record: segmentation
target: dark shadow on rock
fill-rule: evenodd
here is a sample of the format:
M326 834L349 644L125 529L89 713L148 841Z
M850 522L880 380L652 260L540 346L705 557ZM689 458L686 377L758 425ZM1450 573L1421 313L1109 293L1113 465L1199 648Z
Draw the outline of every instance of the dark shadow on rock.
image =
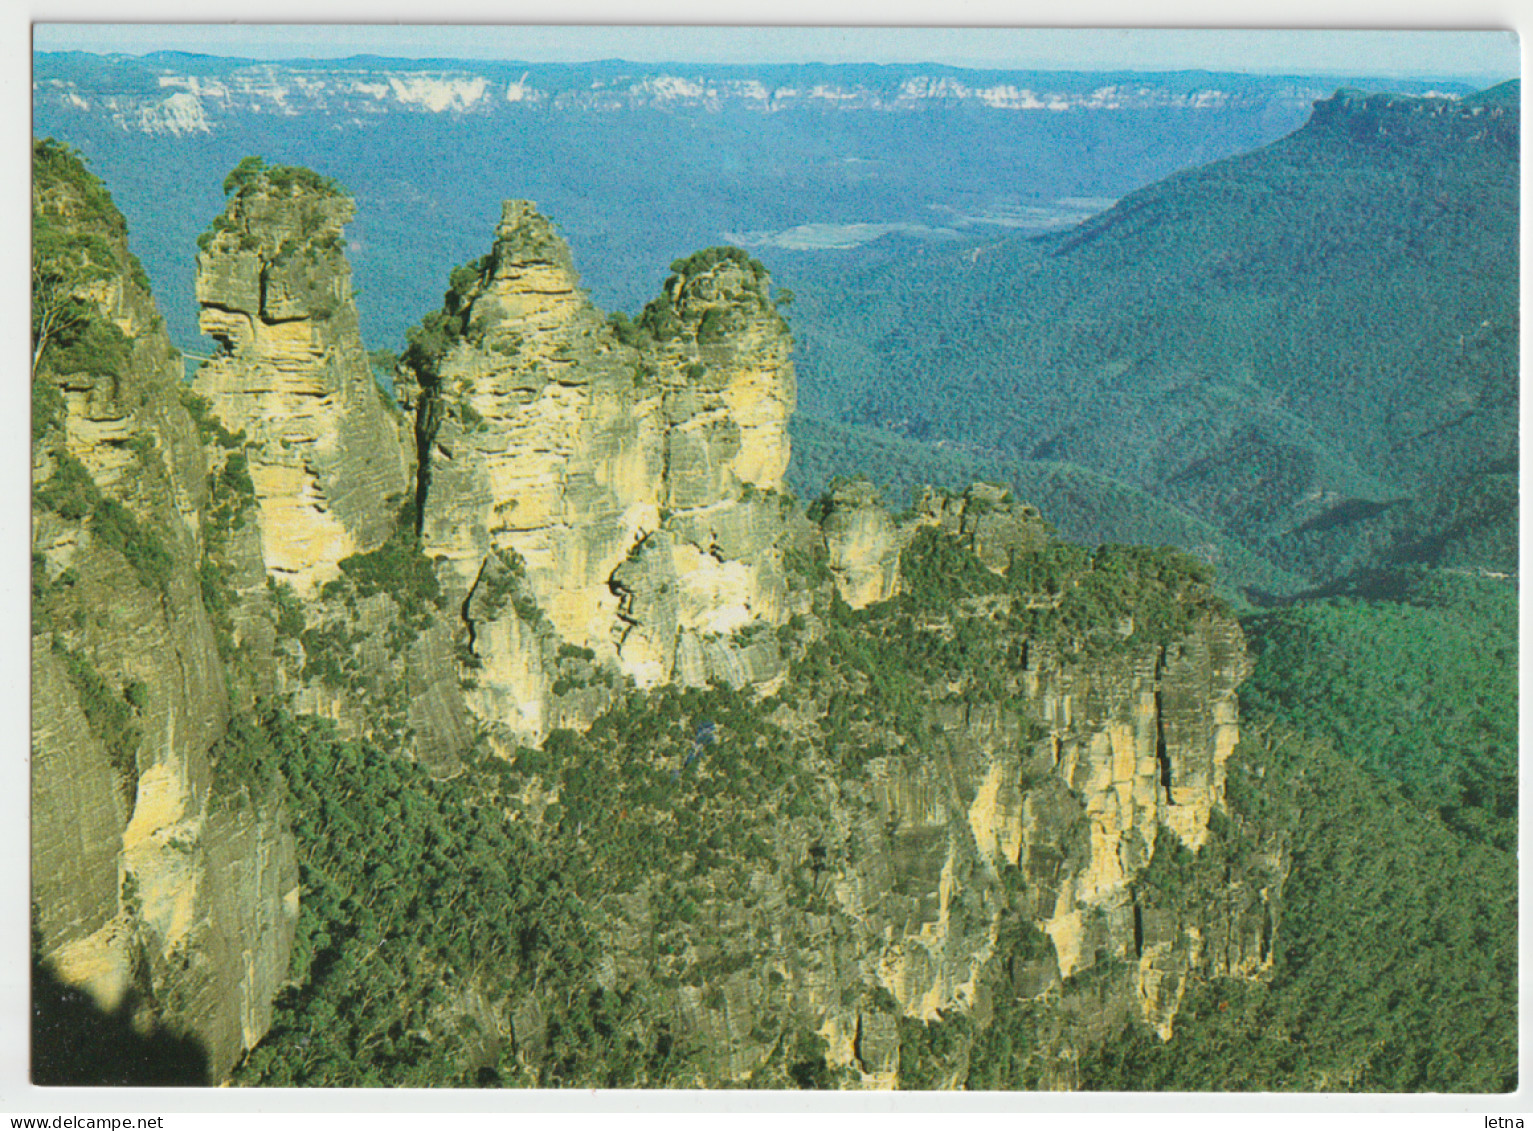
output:
M31 1081L38 1086L156 1087L209 1085L209 1066L206 1052L195 1038L164 1033L141 1034L131 1023L136 1004L131 996L111 1012L103 1010L85 992L60 981L34 952L32 960Z

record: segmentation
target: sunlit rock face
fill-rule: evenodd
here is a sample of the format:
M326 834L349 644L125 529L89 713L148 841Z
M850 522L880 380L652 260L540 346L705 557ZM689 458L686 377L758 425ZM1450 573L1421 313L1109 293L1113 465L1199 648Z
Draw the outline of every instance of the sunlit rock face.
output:
M659 389L640 382L637 353L619 343L580 287L566 248L548 221L523 202L509 202L467 312L466 334L442 360L439 378L420 411L431 416L421 531L427 554L441 560L451 588L468 592L494 549L512 551L523 561L527 588L563 640L612 654L611 627L619 601L606 582L643 533L659 528L663 463Z
M892 519L879 504L876 491L866 482L855 481L836 486L826 500L820 524L827 550L827 564L836 581L838 592L850 607L859 609L894 596L899 592L899 554L903 540Z
M122 335L117 350L41 352L34 376L33 398L53 405L34 417L32 527L31 899L34 941L42 966L106 1011L125 1010L139 1030L192 1036L205 1054L211 1082L221 1079L270 1026L272 1000L286 973L297 913L297 861L284 800L269 781L218 774L217 748L229 724L233 697L200 573L204 520L210 504L208 453L180 395L183 365L164 332L142 273L134 268L120 214L72 158L35 161L34 220L93 243L91 253L104 273L87 290L90 323Z
M373 379L359 331L341 228L354 214L353 202L336 187L305 171L269 170L254 176L234 191L198 257L196 285L202 331L220 344L221 352L198 370L193 386L228 430L243 433L249 443L249 469L259 507L263 557L268 573L305 596L338 575L338 562L351 554L374 549L387 538L410 487L409 447Z
M779 623L785 616L778 493L789 456L786 422L795 402L790 344L763 277L735 258L695 265L672 276L651 317L662 333L619 336L584 294L563 240L528 201L506 202L493 250L454 283L462 334L421 382L417 412L420 452L422 545L454 593L473 594L498 553L517 563L519 594L532 602L560 645L589 651L641 685L720 678L735 684L769 682L782 668L774 649L734 645L727 638L754 623ZM472 708L519 739L540 740L552 717L546 662L533 624L495 627L495 621L526 620L530 606L512 601L469 609L475 660Z

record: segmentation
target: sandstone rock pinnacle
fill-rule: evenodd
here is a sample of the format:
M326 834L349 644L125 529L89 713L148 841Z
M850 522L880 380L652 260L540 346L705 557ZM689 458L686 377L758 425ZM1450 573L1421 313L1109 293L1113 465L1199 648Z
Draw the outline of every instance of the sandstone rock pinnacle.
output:
M338 574L337 563L350 554L374 549L387 538L410 484L407 449L372 376L361 340L341 232L355 208L337 186L303 169L261 169L233 191L225 211L217 218L198 258L197 287L202 330L220 343L221 352L197 373L193 386L228 430L245 433L250 445L250 471L261 513L262 550L268 573L306 595Z

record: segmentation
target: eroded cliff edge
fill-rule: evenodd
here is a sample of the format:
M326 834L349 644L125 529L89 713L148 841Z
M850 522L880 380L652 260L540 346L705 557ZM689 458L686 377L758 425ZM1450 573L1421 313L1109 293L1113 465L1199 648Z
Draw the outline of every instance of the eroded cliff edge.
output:
M553 1034L571 994L616 995L640 1044L692 1050L653 1083L791 1082L812 1061L845 1086L910 1084L925 1032L964 1017L969 1040L934 1082L953 1082L978 1036L1027 1012L1033 1086L1070 1086L1073 1053L1128 1015L1168 1038L1189 976L1258 976L1269 965L1284 865L1278 841L1197 882L1206 898L1170 897L1154 877L1202 848L1221 815L1226 763L1238 738L1235 690L1248 667L1239 629L1196 564L1169 553L1059 544L1036 511L983 484L958 497L930 491L897 519L865 484L841 484L804 513L782 490L795 390L789 339L764 268L734 248L684 258L636 321L604 317L584 295L562 239L530 203L507 201L489 254L453 272L444 304L415 331L396 375L397 408L375 387L357 331L342 232L353 205L338 187L308 172L245 163L198 259L204 325L223 345L186 392L114 227L115 282L82 289L124 341L82 367L67 349L43 353L34 516L37 699L39 919L54 968L112 1004L133 985L158 992L152 1015L206 1037L218 1077L265 1032L301 901L273 763L238 756L253 705L327 719L340 736L454 778L561 861L598 946L550 987L511 972L441 966L428 1037L461 1041L455 1069L562 1082ZM303 1026L281 1023L261 1063L300 1053ZM107 632L106 593L142 613L129 634ZM323 990L304 961L283 1008ZM345 839L329 811L304 836ZM167 973L133 974L137 954L160 955ZM310 922L304 938L342 936L351 925ZM72 812L92 814L88 836L64 836ZM822 1051L793 1062L807 1034Z
M425 322L404 357L400 399L416 412L420 486L417 496L422 551L439 564L445 590L461 605L473 678L467 702L507 753L519 742L539 743L554 725L586 725L607 698L557 702L549 687L559 678L535 643L542 618L555 641L638 685L768 684L781 674L781 658L767 647L731 647L730 635L755 624L776 625L788 616L782 555L787 526L780 500L788 456L786 422L796 399L789 340L762 268L739 252L700 255L674 265L663 295L644 312L645 334L609 323L584 295L562 239L528 201L508 201L490 254L454 273L444 308ZM526 606L484 597L508 572L540 615L529 619Z
M34 302L65 315L38 351L33 373L32 632L32 865L35 944L59 979L84 989L103 1012L127 1016L145 1033L161 1027L198 1036L212 1078L221 1078L268 1027L275 993L285 977L298 900L296 853L280 782L245 779L216 755L232 714L225 662L232 658L204 604L203 551L213 489L201 434L181 395L182 359L166 339L142 274L127 249L124 225L101 184L64 148L45 142L34 148Z

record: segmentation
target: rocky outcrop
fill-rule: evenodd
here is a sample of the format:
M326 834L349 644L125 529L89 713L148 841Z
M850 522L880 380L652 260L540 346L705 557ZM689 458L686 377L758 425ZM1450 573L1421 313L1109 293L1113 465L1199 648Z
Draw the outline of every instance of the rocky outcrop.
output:
M869 602L855 624L888 625L886 638L857 636L866 668L843 668L814 642L838 618L829 593L845 598L847 570L829 573L792 651L803 662L772 715L766 747L791 743L804 790L792 804L738 770L701 768L721 758L696 743L671 775L700 774L709 784L668 804L699 809L696 853L667 861L682 880L643 876L631 890L615 881L599 918L611 962L610 985L653 996L647 1014L666 1018L676 1044L697 1050L698 1081L772 1081L784 1031L816 1032L834 1081L859 1088L899 1085L904 1046L928 1027L968 1019L948 1047L947 1084L964 1079L966 1048L1001 1009L1025 1012L1036 1029L1037 1078L1050 1086L1071 1087L1073 1055L1133 1019L1169 1039L1184 991L1194 977L1260 977L1268 967L1284 866L1278 851L1226 864L1199 897L1167 902L1153 878L1156 861L1197 857L1207 843L1237 735L1235 690L1250 667L1239 628L1227 612L1184 598L1197 612L1155 629L1121 620L1082 621L1066 600L1098 567L1111 578L1135 574L1136 563L1058 550L1036 512L981 484L959 497L929 493L907 524L888 527L907 557L923 531L1021 579L957 601L933 604L918 591L932 561L914 563L900 603ZM984 640L1005 660L970 676L990 686L933 679L906 686L908 722L859 705L902 661L875 655L922 637L934 641ZM866 489L853 486L828 501L821 531L834 510L879 530ZM617 837L642 797L628 793L611 805L619 820L594 835ZM760 745L734 753L735 760L766 757ZM620 747L610 773L621 775L627 752ZM838 563L827 532L823 562ZM949 548L933 559L962 567ZM1171 576L1156 562L1142 576Z
M786 618L779 493L788 457L786 421L795 399L789 344L763 272L742 254L709 254L678 264L664 294L644 314L648 332L613 328L584 295L562 239L528 202L507 201L491 254L455 273L447 307L424 331L444 336L436 348L405 355L414 380L401 386L417 414L421 548L440 564L444 587L463 604L471 669L470 707L499 735L500 744L541 741L559 707L552 699L551 647L581 650L645 687L672 681L766 683L782 670L769 646L735 646L731 633ZM478 600L480 586L513 585L519 600ZM583 706L572 719L590 721Z
M1035 507L1014 503L1009 490L993 484L975 483L960 496L927 486L919 493L914 510L916 527L931 526L956 539L973 552L986 567L996 572L1005 572L1016 555L1026 555L1043 548L1051 538L1049 528Z
M209 504L208 465L196 425L177 394L183 362L168 343L126 247L124 226L103 189L67 152L42 142L35 156L34 221L49 233L38 254L92 266L74 333L43 348L34 377L33 522L33 907L40 958L62 981L86 990L102 1009L130 1008L143 1028L161 1026L198 1037L216 1078L265 1032L276 987L285 975L296 910L296 861L280 793L261 782L238 786L219 775L213 748L225 733L231 709L216 629L205 606L201 562L202 521Z
M197 276L202 329L220 343L221 353L199 368L194 384L226 441L212 453L222 472L238 461L251 507L221 533L212 555L235 596L229 616L252 692L289 694L296 709L335 720L347 734L373 734L432 764L450 768L473 740L455 667L452 617L410 587L420 564L410 541L415 519L411 428L378 388L360 338L342 232L355 207L339 186L305 169L264 167L252 159L230 175L228 204L204 238Z
M397 389L413 419L413 458L366 369L339 236L351 203L313 173L243 165L198 263L205 328L225 345L188 395L116 228L104 233L114 270L79 275L97 347L62 340L40 352L34 452L34 897L40 948L51 969L101 1003L199 1036L217 1079L269 1028L300 905L280 778L244 708L266 693L447 776L470 762L491 781L475 819L524 821L569 868L586 939L561 952L633 1012L635 1049L682 1049L696 1082L907 1084L924 1028L964 1017L969 1041L1005 1011L1030 1011L1044 1081L1068 1086L1073 1052L1131 1016L1166 1037L1193 976L1258 976L1270 963L1282 853L1229 864L1199 900L1168 898L1161 874L1209 844L1238 732L1235 690L1249 668L1240 631L1193 565L1144 552L1057 545L1039 514L994 485L922 493L908 521L890 519L866 482L842 483L805 516L782 492L795 390L787 336L761 265L731 248L683 259L636 323L603 317L583 294L563 241L529 203L507 202L491 253L454 273L445 305L413 333ZM470 1058L532 1073L558 1038L559 1006L537 984L479 968L447 972L432 1030L475 1029ZM80 189L45 184L38 207L66 218ZM970 1045L957 1042L936 1083L964 1080Z
M563 641L614 655L611 627L618 601L606 582L643 532L660 526L662 459L658 388L641 383L637 353L622 346L581 290L567 251L550 224L524 203L510 202L505 210L493 250L464 285L463 335L441 359L438 372L425 374L418 413L422 468L421 531L427 554L440 559L447 588L464 594L472 589L493 550L514 552L524 566L526 589Z
M876 490L865 480L835 485L825 500L819 524L827 551L827 566L834 576L839 594L855 610L893 597L899 590L899 553L903 541L893 521L879 502Z
M235 188L198 257L197 286L201 330L220 344L221 352L198 371L193 385L225 428L246 437L260 522L263 557L269 574L306 596L338 575L338 562L353 553L373 550L387 538L410 489L408 450L372 376L361 341L341 232L355 208L338 187L302 169L255 170Z

